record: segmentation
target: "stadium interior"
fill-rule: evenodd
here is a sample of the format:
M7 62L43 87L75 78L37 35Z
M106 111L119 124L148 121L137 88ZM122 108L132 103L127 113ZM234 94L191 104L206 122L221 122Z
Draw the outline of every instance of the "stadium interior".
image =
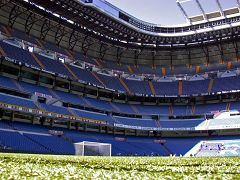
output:
M173 27L160 26L144 22L128 14L107 2L100 0L50 0L0 0L0 134L0 151L5 152L16 152L50 154L60 154L75 155L74 143L85 142L110 143L113 156L231 156L240 155L240 56L240 13L239 8L223 9L218 12L206 13L193 17L187 17L189 24Z

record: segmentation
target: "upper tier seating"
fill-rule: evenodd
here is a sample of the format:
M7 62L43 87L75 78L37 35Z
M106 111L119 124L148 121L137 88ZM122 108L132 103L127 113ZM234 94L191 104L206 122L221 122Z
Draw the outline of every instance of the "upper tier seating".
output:
M60 53L64 55L67 55L66 51L63 49L54 44L46 42L42 45L47 49L55 52L56 52Z
M99 74L97 76L99 77L106 86L106 87L111 89L116 90L123 92L125 92L126 91L123 86L120 82L118 78L117 77L113 77Z
M97 66L98 65L95 60L87 56L85 56L79 52L75 52L77 53L74 53L74 57L78 60L79 60L92 64Z
M223 64L209 64L208 66L202 65L193 65L190 67L183 65L177 65L172 68L173 67L165 66L156 66L155 68L149 67L151 66L143 65L139 64L138 67L133 67L133 65L125 64L118 65L116 61L103 61L95 60L90 57L84 57L81 53L77 52L73 52L72 54L76 59L84 61L93 64L97 66L105 67L111 69L118 70L126 72L131 72L142 74L155 74L162 75L162 69L163 67L166 71L166 75L187 74L192 74L192 75L196 73L196 67L199 67L201 73L213 71L224 70L222 71L228 70L228 67L227 63ZM25 32L20 31L16 29L11 29L6 26L2 24L0 26L0 31L4 33L6 33L6 29L13 37L16 37L21 40L21 39L34 44L45 47L46 49L60 53L65 55L69 55L69 53L67 53L67 50L60 47L52 43L47 42L43 42L39 43L39 40L38 40L32 36L27 35ZM240 63L238 62L231 62L232 66L232 68L236 68L240 67ZM129 71L129 70L128 66L131 66L133 70Z
M178 94L178 82L153 82L154 87L157 95L175 96L179 95Z
M102 86L102 84L94 77L90 71L84 69L78 68L74 66L69 66L69 68L74 72L79 79L87 83L90 83L95 85Z
M138 68L134 68L134 72L138 74L156 74L155 69L152 69L152 68L148 66L145 66L141 65L143 66L138 66Z
M100 64L105 65L103 66L109 69L117 70L125 72L129 72L128 65L124 64L118 65L117 62L109 61L108 62L104 61Z
M131 92L135 94L141 94L150 95L151 93L151 91L147 81L141 81L133 80L129 80L125 79L124 81L128 87L130 91Z
M37 55L36 56L42 63L47 71L49 71L56 72L56 73L65 75L69 77L73 78L71 73L66 69L61 61L51 59L43 56Z
M1 41L0 42L0 47L4 50L8 57L16 60L20 62L23 62L36 67L40 68L40 67L36 61L34 59L29 51L26 51L22 49L9 44L5 43Z
M210 81L208 78L207 80L191 81L183 81L183 94L186 95L203 94L204 92L204 94L208 93L208 89L209 81Z
M21 40L22 40L33 43L33 44L37 44L37 43L35 38L28 35L24 32L14 29L10 29L12 30L10 32L13 37L16 37L20 39Z
M212 88L212 92L217 92L228 91L239 90L240 84L240 77L238 76L233 76L235 77L230 77L220 78L214 79L214 83Z

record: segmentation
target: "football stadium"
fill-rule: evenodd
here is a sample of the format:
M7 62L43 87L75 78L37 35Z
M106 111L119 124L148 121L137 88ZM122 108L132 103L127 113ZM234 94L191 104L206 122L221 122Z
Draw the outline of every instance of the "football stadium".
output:
M106 0L0 0L0 178L5 179L145 179L240 179L240 116L240 0L178 0L174 2L185 22L178 25L161 25L148 22L136 17Z

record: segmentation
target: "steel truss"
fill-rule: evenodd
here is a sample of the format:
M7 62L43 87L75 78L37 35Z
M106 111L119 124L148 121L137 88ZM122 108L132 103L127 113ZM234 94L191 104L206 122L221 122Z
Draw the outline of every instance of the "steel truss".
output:
M139 37L144 40L144 36L140 33L130 31L127 35L122 32L124 27L119 25L118 34L115 39L110 39L93 32L87 28L92 28L96 27L95 30L98 31L101 29L110 36L111 35L117 34L115 30L110 31L103 26L100 26L100 20L99 24L91 23L91 24L79 18L79 16L73 13L68 16L79 22L79 24L73 24L69 23L64 20L49 13L41 10L21 0L10 1L0 0L0 9L7 5L7 6L11 7L8 18L9 18L8 23L10 27L13 27L16 21L21 18L21 14L25 16L24 26L26 34L31 34L33 27L37 22L41 25L39 39L46 40L47 36L50 31L54 33L55 44L60 45L64 37L68 37L68 45L70 50L74 50L76 45L80 44L83 54L87 54L90 48L95 43L99 43L95 46L100 48L95 51L99 52L99 59L104 59L108 51L112 46L116 49L115 53L116 61L120 64L125 51L129 49L133 50L134 54L134 62L137 67L139 56L148 50L151 51L152 66L155 67L156 52L163 50L169 50L170 54L171 67L173 64L173 58L172 54L175 49L186 49L188 56L188 64L191 65L191 48L197 47L202 48L206 58L206 64L209 64L209 54L208 45L216 45L220 53L222 60L225 60L224 52L222 47L225 42L229 42L233 44L236 54L237 60L240 57L238 41L239 43L239 37L240 27L232 27L224 30L220 30L209 32L202 34L197 34L193 36L172 37L159 37L153 38L155 42L156 46L148 46L144 45L144 41L142 40L141 45L134 44L134 39L128 39L127 43L123 43L119 40L115 40L119 37L125 37L125 39L129 38L132 36ZM109 20L105 19L95 12L83 7L79 7L78 12L84 14L90 13L96 19L101 18L107 22L114 23ZM50 7L52 12L57 12L62 11L60 5L52 8L52 4L49 4L44 7ZM160 47L161 44L168 44L169 46ZM180 46L176 46L175 43L184 44ZM72 8L71 3L67 8ZM193 45L192 42L200 42ZM38 1L43 3L45 1Z

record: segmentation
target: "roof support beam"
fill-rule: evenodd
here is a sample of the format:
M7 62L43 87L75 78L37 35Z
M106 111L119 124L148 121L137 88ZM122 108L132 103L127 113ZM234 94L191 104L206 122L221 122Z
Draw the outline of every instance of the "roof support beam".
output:
M187 14L187 12L186 12L181 4L181 2L182 1L178 0L176 2L183 15L190 24L192 24L191 20Z
M240 11L240 0L236 0L236 4L237 2L239 13Z
M187 45L186 48L188 55L188 67L190 68L192 64L191 59L191 49L187 48Z
M208 19L204 10L202 6L199 1L200 0L195 0L196 3L202 14L203 14L204 20L208 20Z
M30 11L31 12L27 12L29 13L25 22L25 30L26 34L28 34L29 35L32 28L35 22L36 22L40 19L37 19L36 14Z
M137 68L138 65L138 59L140 54L141 56L142 50L138 49L137 48L134 52L134 58L135 62L134 63Z
M223 50L221 39L217 41L220 43L217 43L217 47L220 52L221 58L221 63L224 63L225 59L224 55Z
M0 4L0 9L6 5L11 1L9 0L7 1L1 1Z
M236 0L237 5L238 3L239 9L240 7L240 0Z
M156 68L155 61L156 51L152 51L151 55L152 53L152 68L155 69Z
M8 25L12 28L18 16L22 14L22 11L21 11L19 6L15 5L14 5L10 12L8 21Z
M202 43L202 49L205 55L206 59L206 65L208 66L210 62L209 53L208 46L204 46Z
M52 28L50 20L46 18L43 22L42 24L40 38L41 40L45 40L46 37L48 33L51 29Z
M232 41L235 51L236 57L236 61L238 61L240 57L239 52L239 47L238 42L234 41Z
M58 26L57 30L55 34L55 42L58 47L62 39L65 35L66 34L65 31L65 26L62 26L60 22L58 25Z
M236 61L238 61L240 57L239 45L238 44L239 40L238 36L234 35L234 31L232 27L231 32L232 36L231 34L231 40L235 51L236 57Z
M73 50L79 40L78 35L78 31L75 30L77 29L73 29L69 38L68 43L69 43L68 46L69 44L69 49L72 50Z
M221 16L225 17L225 15L223 11L223 9L219 0L215 0L218 6L219 10L221 14Z
M119 65L121 60L124 50L125 52L125 49L118 46L117 49L116 59L117 57L117 62Z
M106 53L109 49L108 45L102 42L99 43L101 43L100 48L99 56L100 60L103 60Z
M172 46L171 44L170 57L170 68L172 71L173 67L173 53Z
M85 56L86 54L87 56L88 49L89 51L90 46L94 44L93 40L88 36L90 35L86 35L84 38L82 45L82 50Z

